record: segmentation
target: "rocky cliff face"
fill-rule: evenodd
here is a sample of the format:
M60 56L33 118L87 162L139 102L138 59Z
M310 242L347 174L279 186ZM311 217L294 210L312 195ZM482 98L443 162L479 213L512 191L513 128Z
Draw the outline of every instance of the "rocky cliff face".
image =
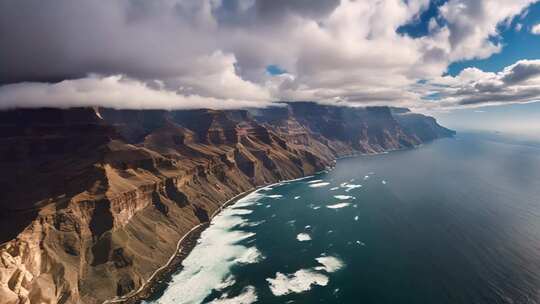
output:
M432 118L382 107L356 109L322 106L311 103L290 103L276 108L227 111L204 110L174 111L93 109L31 109L0 112L0 283L0 303L101 303L105 300L128 294L137 289L174 254L178 240L196 225L207 222L226 200L257 186L311 174L330 166L335 158L357 152L368 153L408 147L441 137L452 135L452 131L442 128Z

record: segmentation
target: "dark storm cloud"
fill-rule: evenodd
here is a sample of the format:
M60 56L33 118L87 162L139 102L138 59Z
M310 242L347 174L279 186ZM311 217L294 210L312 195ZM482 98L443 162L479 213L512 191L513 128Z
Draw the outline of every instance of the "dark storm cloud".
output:
M524 89L517 92L503 92L499 93L485 92L482 94L468 96L459 102L460 105L478 105L500 103L521 103L534 101L540 99L540 88L527 88L529 89Z
M104 63L114 61L114 52L110 51L111 46L117 38L116 34L117 29L113 22L118 12L117 8L110 4L102 6L94 5L90 1L86 3L81 1L1 1L0 6L0 64L0 81L4 83L9 82L56 79L84 76L89 72L104 72L109 66ZM109 60L103 58L107 54L113 57Z
M210 49L216 49L211 40L203 35L196 39L197 33L191 23L206 22L197 1L184 1L180 4L162 0L151 1L131 0L107 1L58 0L52 1L25 0L21 1L0 1L0 46L0 82L5 83L40 80L56 80L81 77L90 73L109 74L125 74L139 78L165 78L180 74L185 69L189 69L188 64L183 59Z
M443 97L442 102L446 105L480 106L490 104L513 103L523 103L540 101L540 60L521 60L512 65L507 67L502 71L498 73L486 73L474 68L470 68L465 70L456 77L446 77L446 80L450 80L450 85L442 88L438 91Z
M153 1L139 0L100 1L60 0L50 1L25 0L21 1L1 1L0 9L0 83L11 83L25 81L56 81L68 78L79 78L91 73L106 74L124 74L141 79L170 77L185 73L190 68L182 66L182 59L201 53L211 53L217 49L229 49L226 43L218 41L208 33L219 30L213 22L215 16L240 22L243 16L255 23L262 19L272 23L279 22L278 18L291 14L312 18L328 14L339 4L339 0L257 1L253 2L223 1L222 5L209 8L208 2L189 0L176 2L160 0ZM254 61L245 56L242 61L249 65ZM224 35L217 39L227 39ZM247 53L240 49L238 53Z
M259 0L255 2L255 6L259 15L268 18L275 18L291 13L305 17L316 19L326 15L334 10L341 0L299 0L295 1L285 0Z
M514 84L525 81L540 75L540 64L532 62L525 61L517 64L511 67L505 74L501 79L507 84Z
M214 12L218 19L225 24L234 24L255 25L262 22L267 23L277 22L291 14L311 19L318 19L328 15L339 5L340 0L254 0L250 1L240 0L223 0L222 5L216 8Z

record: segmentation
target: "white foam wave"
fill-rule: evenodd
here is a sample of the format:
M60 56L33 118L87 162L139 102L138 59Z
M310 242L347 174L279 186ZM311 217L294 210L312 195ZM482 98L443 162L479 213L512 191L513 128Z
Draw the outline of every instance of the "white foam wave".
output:
M311 184L318 183L324 181L321 179L317 179L315 180L309 181L306 183Z
M260 220L262 221L247 222L243 222L243 223L238 226L240 227L255 227L260 225L266 222L265 220Z
M339 187L333 187L328 190L333 191L340 189L339 188Z
M294 200L300 199L300 196L296 196L295 195Z
M228 208L231 209L238 209L257 204L257 201L261 198L265 196L257 192L253 192L248 195L238 200L235 204Z
M279 296L286 295L292 293L299 293L310 290L313 286L317 285L322 286L326 286L329 280L327 276L325 275L310 269L301 269L292 274L287 275L279 272L277 272L275 278L269 278L265 279L269 282L269 286L272 292L275 296Z
M225 294L221 297L210 302L210 304L249 304L257 302L258 298L255 289L255 287L251 286L247 286L247 287L243 289L241 293L237 296L231 298L227 298L229 294Z
M268 195L265 197L272 198L281 198L284 196L282 195Z
M229 275L225 280L218 285L215 289L219 291L223 290L234 285L236 282L233 275Z
M345 188L345 192L348 192L354 189L362 187L362 185L358 184L342 183L340 186L343 188Z
M174 276L161 298L151 303L168 304L184 304L201 303L211 292L217 286L229 285L230 268L240 263L255 263L263 258L260 252L254 247L247 247L238 243L256 235L246 232L233 230L233 228L248 222L241 217L251 210L242 209L235 206L231 208L226 208L212 220L212 225L202 233L198 244L182 263L184 269ZM243 207L256 202L257 193L252 193L239 201ZM220 302L224 303L238 303L236 302Z
M309 234L305 233L299 233L296 238L297 238L298 241L302 242L306 241L310 241L311 240L311 236Z
M237 260L236 258L236 262L243 264L251 264L256 263L260 261L264 258L260 251L257 248L253 247L249 247Z
M354 198L353 196L345 195L335 195L334 198L341 200L355 199Z
M319 183L314 183L309 185L309 187L314 188L322 187L326 186L330 184L329 182L321 182Z
M242 209L231 208L230 211L231 209L230 215L247 215L252 213L253 211L254 210Z
M385 184L386 186L387 182L386 180L382 180L381 182L384 186Z
M337 209L344 208L350 205L350 203L339 203L335 204L326 206L326 208L333 209Z
M359 216L355 216L354 219L356 221L358 221L359 220Z
M294 182L307 179L314 177L313 175L309 175L311 176L306 176L295 179L283 181L282 183L284 184L288 184Z

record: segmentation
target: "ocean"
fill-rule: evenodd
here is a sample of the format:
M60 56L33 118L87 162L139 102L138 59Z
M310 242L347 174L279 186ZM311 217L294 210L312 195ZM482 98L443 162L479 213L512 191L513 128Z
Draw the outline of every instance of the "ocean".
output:
M540 146L492 136L473 134L459 134L454 138L438 140L415 149L341 159L333 170L310 177L266 187L243 198L222 212L202 234L198 244L183 262L183 269L174 274L148 302L153 303L365 303L487 303L540 303Z

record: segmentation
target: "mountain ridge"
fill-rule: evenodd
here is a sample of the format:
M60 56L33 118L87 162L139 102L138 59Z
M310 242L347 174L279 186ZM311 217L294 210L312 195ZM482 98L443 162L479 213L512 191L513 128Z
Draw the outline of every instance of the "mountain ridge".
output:
M4 190L0 195L0 223L0 304L15 303L99 303L115 297L128 295L145 283L152 273L174 254L178 240L194 227L209 220L211 215L225 202L238 194L262 185L309 175L332 166L335 158L359 153L366 154L413 147L438 138L452 136L454 132L440 126L433 118L390 107L348 108L302 102L261 109L231 110L118 110L107 108L38 109L18 109L0 112L0 184Z

